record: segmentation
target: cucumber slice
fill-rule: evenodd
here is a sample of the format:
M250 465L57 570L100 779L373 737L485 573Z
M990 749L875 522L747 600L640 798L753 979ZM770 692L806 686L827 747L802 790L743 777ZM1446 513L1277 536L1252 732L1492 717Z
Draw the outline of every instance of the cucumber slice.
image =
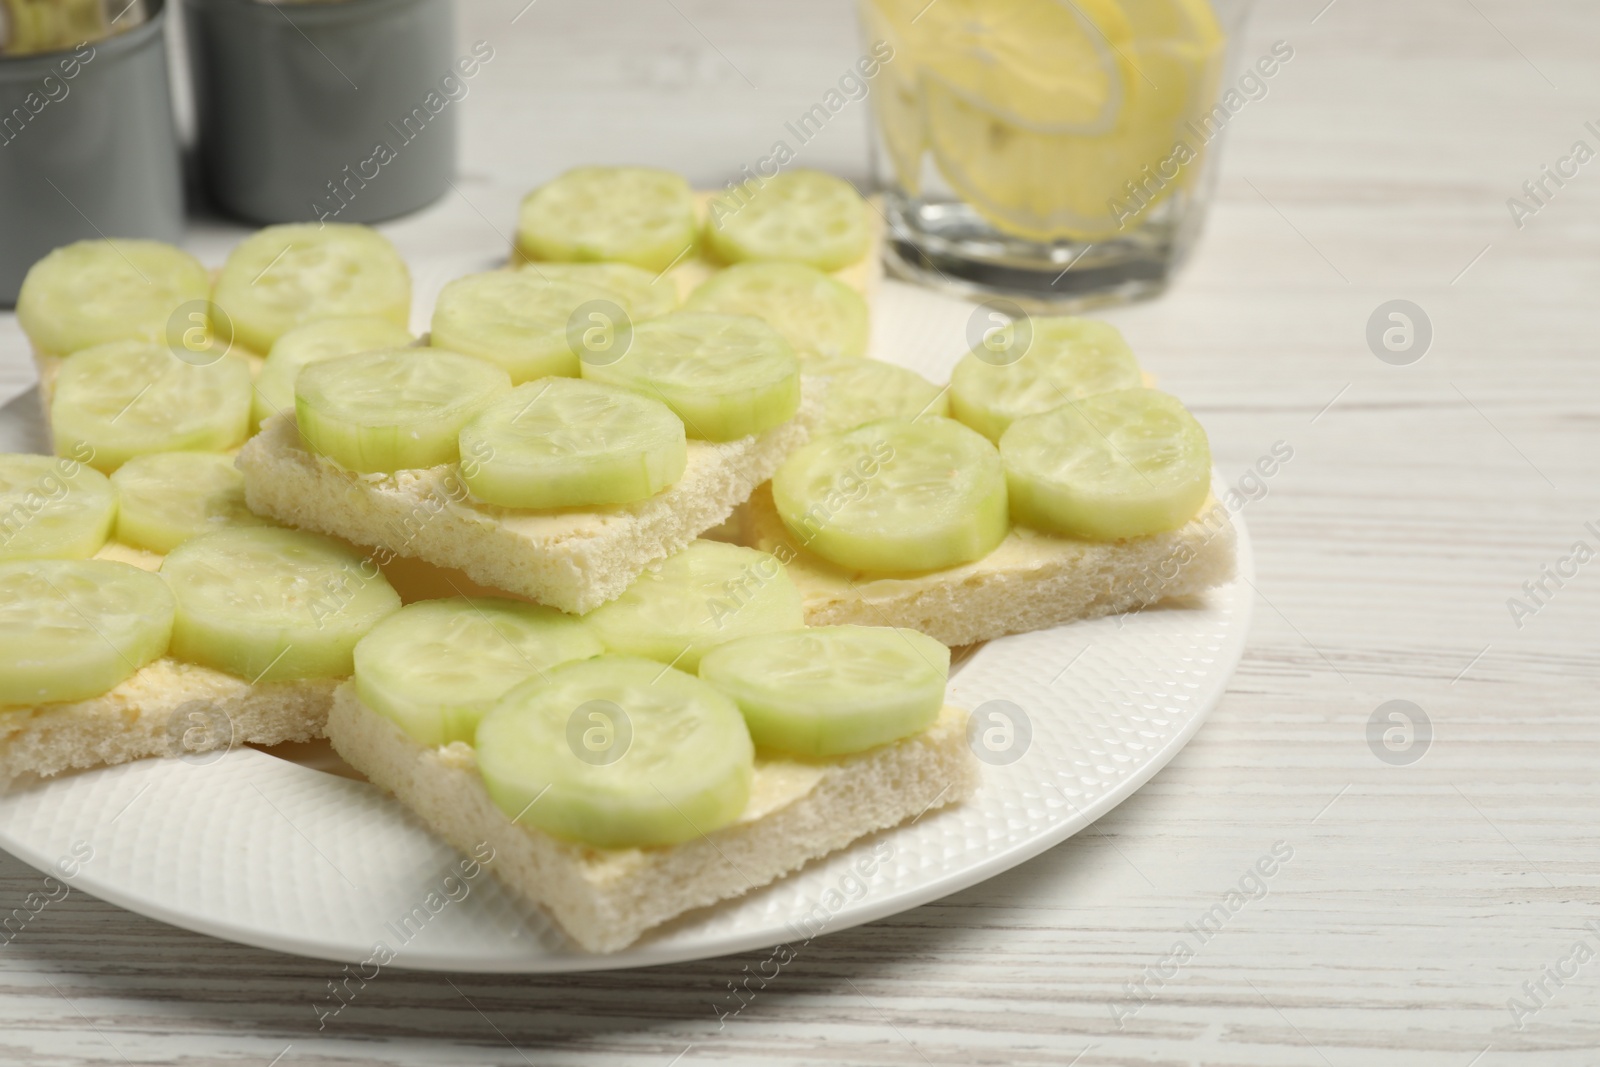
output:
M165 345L140 342L116 342L79 351L62 362L55 384L50 413L53 438L58 455L81 457L101 471L112 472L134 456L163 451L227 451L243 443L248 432L251 391L250 367L242 357L232 354L202 365L176 358Z
M827 757L855 753L914 734L934 722L943 706L950 656L943 644L913 629L844 625L753 636L725 644L709 652L700 664L698 677L735 699L758 748L809 757Z
M1029 318L995 332L993 345L978 345L957 363L950 382L951 409L954 417L996 442L1014 419L1046 411L1071 401L1100 393L1141 386L1142 375L1134 355L1117 328L1106 322L1070 317Z
M630 349L612 362L584 361L581 374L587 379L620 386L664 402L684 422L689 436L712 441L729 441L766 431L787 421L798 411L800 396L799 365L788 343L772 328L754 317L679 312L635 326Z
M237 340L253 351L265 353L291 328L317 319L354 316L376 316L404 327L410 322L411 282L407 267L391 243L374 229L353 224L307 224L272 225L243 240L230 254L217 279L213 294L214 318L230 317Z
M17 298L16 315L33 346L42 355L65 356L82 349L118 340L163 341L174 313L191 302L202 316L210 297L210 276L198 260L178 248L153 240L84 240L55 250L29 269Z
M599 315L601 327L611 330L613 343L631 328L632 312L620 294L583 281L544 278L530 270L500 271L467 276L447 284L439 296L432 321L432 344L486 360L504 368L515 383L553 375L577 377L582 346L573 344L574 318L589 326L591 313Z
M98 560L32 560L0 563L0 705L27 705L88 699L106 692L167 651L174 620L174 599L159 577L125 563Z
M653 273L627 263L536 262L525 265L522 270L548 281L565 281L594 286L609 291L639 321L660 316L678 309L680 300L677 284L672 277Z
M584 616L607 648L616 653L652 658L693 672L706 652L721 644L747 635L800 628L804 624L800 594L778 560L770 554L725 543L698 540L643 574L618 598Z
M301 531L272 528L233 528L209 534L180 544L164 559L160 572L174 596L177 608L170 653L177 658L224 671L252 682L350 676L353 648L379 621L401 607L399 598L372 561L330 539Z
M880 361L865 359L841 359L808 365L806 370L827 376L831 379L826 393L824 415L816 434L843 432L874 421L948 416L948 391L908 369Z
M816 171L798 169L764 181L746 183L715 197L708 208L707 240L714 253L728 263L777 260L803 263L824 271L833 271L861 260L870 245L868 206L847 181Z
M863 357L868 345L868 307L862 296L848 285L807 265L796 263L762 262L737 264L715 274L689 296L687 310L732 315L752 315L763 320L783 335L800 357Z
M480 719L503 694L523 681L541 676L561 663L598 656L604 649L590 630L580 621L551 608L498 597L454 598L413 603L379 622L354 648L354 683L363 703L391 720L419 743L436 747L456 741L472 743Z
M457 461L458 435L463 426L511 387L505 371L487 362L437 348L402 348L375 351L320 361L304 367L295 380L295 402L299 431L311 448L351 470L368 473L427 468Z
M245 504L245 478L235 467L231 456L216 453L172 452L135 457L113 474L109 482L116 495L116 537L121 543L163 555L189 539L228 527L274 525L251 512Z
M627 503L648 498L681 478L688 460L684 423L662 403L618 387L578 379L553 378L521 385L489 406L462 429L459 436L463 477L475 498L502 507L540 509Z
M59 558L84 559L93 556L109 538L117 512L117 500L111 484L102 473L74 460L27 454L0 454L0 560Z
M1054 533L1094 540L1115 540L1177 529L1194 517L1206 500L1210 489L1211 460L1206 432L1178 400L1162 392L1140 388L1096 395L1041 414L1016 420L1001 439L999 450L1005 467L1013 516L1018 523Z
M257 426L270 416L294 412L294 383L301 368L309 363L369 351L410 346L414 340L408 329L387 319L369 316L359 316L319 320L287 331L273 345L255 380L251 420Z
M753 745L738 709L731 700L700 680L647 659L604 656L559 667L508 692L482 720L475 736L478 767L491 798L508 817L551 834L601 848L664 846L688 841L734 822L747 805L753 769Z
M874 573L916 572L947 568L981 558L1000 544L1008 530L1006 484L998 452L986 439L950 419L926 418L913 421L887 420L817 440L792 454L771 480L774 503L785 526L809 550L843 567Z
M573 169L528 194L519 209L518 248L529 259L561 261L622 261L653 272L662 272L686 256L696 244L695 200L686 179L670 172L641 167L584 167Z

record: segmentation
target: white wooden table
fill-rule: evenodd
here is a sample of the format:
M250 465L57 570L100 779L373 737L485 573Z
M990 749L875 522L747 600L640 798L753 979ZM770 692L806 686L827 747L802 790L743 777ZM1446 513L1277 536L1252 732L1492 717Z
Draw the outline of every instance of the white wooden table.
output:
M1582 168L1518 229L1505 202L1582 139L1600 149L1599 12L1579 0L1287 0L1259 9L1246 54L1288 40L1295 55L1234 121L1210 230L1183 281L1162 301L1113 313L1144 359L1207 423L1220 467L1234 479L1281 440L1294 454L1245 512L1257 543L1259 600L1251 643L1228 696L1190 747L1147 787L1090 831L996 880L888 921L822 938L725 1027L711 1007L755 957L582 977L495 978L387 972L320 1032L313 1009L338 968L191 935L73 892L0 949L0 1060L8 1063L491 1064L756 1062L855 1064L1583 1065L1600 1059L1600 722L1600 561L1582 568L1518 626L1506 602L1581 540L1600 550L1595 457L1600 396L1592 370L1600 323L1600 161ZM848 5L701 0L464 0L462 47L483 38L497 50L463 107L465 156L458 194L387 230L417 263L421 290L498 258L521 191L576 162L651 161L715 184L766 153L785 121L812 105L858 53ZM1420 304L1434 327L1431 350L1409 367L1381 363L1364 340L1369 315L1396 297ZM1425 708L1434 736L1423 758L1403 766L1381 761L1368 744L1368 717L1394 698ZM864 178L864 108L850 107L802 154L802 163ZM1204 941L1189 932L1278 843L1293 856ZM0 383L14 393L31 379L15 322L0 318ZM0 856L0 912L40 885L32 869ZM237 232L198 227L193 246L215 263ZM1167 961L1180 937L1197 948L1180 966Z

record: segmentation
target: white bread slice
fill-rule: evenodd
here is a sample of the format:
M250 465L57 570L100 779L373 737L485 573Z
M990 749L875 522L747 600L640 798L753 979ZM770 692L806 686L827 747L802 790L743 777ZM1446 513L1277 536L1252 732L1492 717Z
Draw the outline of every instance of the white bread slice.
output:
M1015 527L992 553L977 562L917 576L883 577L843 569L805 550L780 521L767 484L756 491L741 512L741 543L776 554L801 593L808 626L855 624L911 627L954 647L1150 606L1164 600L1194 595L1232 579L1235 562L1235 532L1225 508L1211 497L1195 519L1176 531L1115 542L1080 541Z
M395 555L416 557L439 567L457 569L484 586L524 596L572 613L584 613L617 596L649 565L686 546L701 533L722 523L806 438L820 411L820 383L807 379L799 415L768 432L725 443L690 441L687 468L678 483L646 500L626 505L552 511L519 511L479 503L471 498L454 465L388 474L358 475L307 449L291 417L271 417L240 452L236 463L246 476L246 500L252 510L292 526L330 534Z
M473 748L460 742L434 749L419 744L362 702L348 683L336 691L327 736L341 757L412 810L437 835L464 852L488 842L497 856L492 870L513 891L545 909L578 945L594 953L612 952L628 946L648 930L685 912L749 892L868 834L968 797L977 785L976 762L966 745L965 713L948 706L932 726L916 736L847 758L819 763L758 759L749 805L739 821L692 841L669 847L603 850L560 840L510 820L491 800L477 773Z
M0 793L65 771L120 763L152 756L174 756L252 744L269 745L321 737L334 691L342 679L326 679L255 684L208 667L162 658L148 664L108 692L87 700L0 710Z
M343 679L298 680L255 684L219 670L164 657L147 664L108 692L85 700L0 709L0 793L68 770L115 764L152 756L171 756L230 748L245 744L270 745L321 738L334 691ZM164 556L110 540L94 558L122 562L153 572L159 569Z

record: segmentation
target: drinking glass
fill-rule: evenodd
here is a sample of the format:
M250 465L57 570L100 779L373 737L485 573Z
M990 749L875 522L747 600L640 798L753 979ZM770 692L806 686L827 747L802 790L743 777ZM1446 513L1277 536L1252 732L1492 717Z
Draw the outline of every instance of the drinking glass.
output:
M1166 287L1196 242L1210 196L1222 137L1237 112L1263 98L1293 48L1281 41L1244 67L1235 48L1250 0L861 0L859 11L868 48L885 41L892 52L871 89L875 120L873 167L891 229L885 252L893 273L980 299L1002 295L1027 310L1062 311L1151 297Z

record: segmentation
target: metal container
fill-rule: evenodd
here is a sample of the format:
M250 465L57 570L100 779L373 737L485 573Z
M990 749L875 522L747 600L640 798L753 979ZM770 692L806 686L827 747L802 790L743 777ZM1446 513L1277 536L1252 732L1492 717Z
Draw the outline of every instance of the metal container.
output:
M374 222L417 210L446 192L455 169L458 104L479 64L470 56L456 56L453 0L184 0L198 122L198 155L208 193L223 211L261 223L300 221Z
M103 237L153 238L176 243L183 232L183 199L180 156L170 93L164 36L165 0L78 0L72 3L0 0L0 306L13 307L27 269L52 249L80 239Z

